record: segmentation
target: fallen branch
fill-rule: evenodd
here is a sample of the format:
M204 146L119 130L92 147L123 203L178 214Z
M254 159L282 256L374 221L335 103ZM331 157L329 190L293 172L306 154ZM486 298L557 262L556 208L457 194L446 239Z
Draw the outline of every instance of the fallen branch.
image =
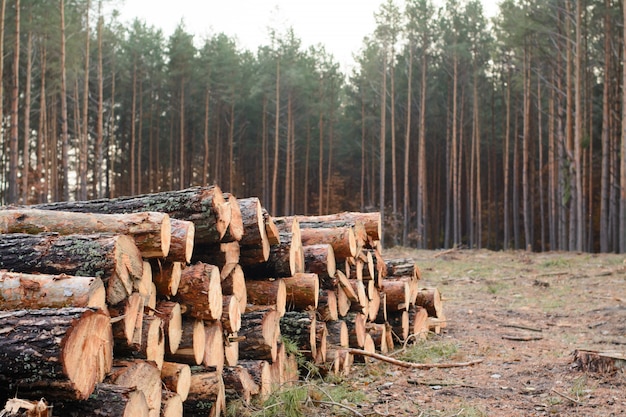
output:
M514 324L501 324L502 327L514 328L531 331L536 332L542 332L542 329L538 328L531 327L522 325Z
M541 336L532 336L528 335L524 336L504 335L503 334L502 339L503 339L515 341L534 341L543 339L543 337Z
M576 404L577 405L581 405L581 402L565 394L560 392L553 388L552 387L551 391L560 396Z
M367 356L376 359L399 366L407 368L420 369L443 368L466 367L475 365L483 362L483 359L466 362L448 363L432 363L432 364L408 362L395 359L378 353L368 352L364 350L351 348L348 352L355 355Z

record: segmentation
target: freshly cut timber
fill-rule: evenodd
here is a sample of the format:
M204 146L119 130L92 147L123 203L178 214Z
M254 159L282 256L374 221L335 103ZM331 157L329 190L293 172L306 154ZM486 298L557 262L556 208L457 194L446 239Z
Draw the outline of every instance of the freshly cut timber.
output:
M273 391L273 387L275 384L273 379L269 362L265 360L241 360L238 365L247 370L255 383L259 386L260 390L259 395L264 401Z
M388 312L392 313L404 310L408 310L411 303L410 297L412 293L411 287L412 283L411 278L407 277L399 277L401 278L387 279L384 281L383 290L386 295L386 306Z
M244 252L242 252L240 263L246 274L252 277L285 277L292 276L298 272L304 272L305 267L303 251L301 241L294 237L292 233L288 232L280 232L280 244L270 246L269 256L266 262L262 263L249 263Z
M318 244L314 245L301 246L304 253L305 269L308 272L317 274L320 280L328 280L334 277L336 270L336 266L334 252L332 246L328 244Z
M418 306L413 306L408 310L409 318L409 325L410 333L421 339L424 339L428 336L429 330L428 314L425 308Z
M276 224L265 208L263 208L263 214L265 229L270 245L280 244L279 230Z
M204 357L206 344L206 337L203 320L190 317L183 317L181 340L178 348L175 353L166 352L165 359L174 362L179 362L191 365L198 365L202 363Z
M280 335L280 326L281 318L278 312L272 308L265 308L264 310L250 311L242 314L242 326L238 333L239 339L239 357L242 359L259 359L272 361L276 359L278 339Z
M111 372L107 377L107 381L119 386L131 388L134 387L144 393L149 410L149 417L159 417L161 402L161 384L160 371L154 362L142 360L135 360L133 361L116 361Z
M319 297L319 282L318 275L314 273L297 273L294 276L280 279L285 283L286 291L287 310L294 311L300 311L305 310L310 307L314 309L317 308Z
M239 303L235 296L229 295L223 295L223 310L221 320L222 326L225 332L230 333L235 333L240 329L241 325L241 312L240 308Z
M367 333L365 328L366 320L366 316L361 313L351 313L346 316L345 321L347 328L348 326L349 340L349 347L363 347L365 342L365 337Z
M409 336L410 332L410 320L408 311L405 310L389 316L389 324L391 325L393 333L401 343L405 342Z
M140 252L132 239L125 235L70 235L64 236L52 233L35 235L23 234L0 234L0 268L16 272L54 274L101 277L107 289L107 303L116 304L128 296L133 291L133 280L141 278L143 271L143 263Z
M195 224L195 243L217 243L222 239L230 223L231 211L229 203L225 201L222 191L217 185L200 187L193 187L181 190L115 198L111 199L101 199L85 201L49 203L31 206L38 209L68 211L88 213L129 213L147 211L153 211L166 213L172 218L191 221Z
M336 289L337 301L337 310L338 316L343 317L347 315L351 308L351 301L348 297L342 286L338 285Z
M268 253L270 244L265 227L265 220L263 216L263 210L259 199L255 197L238 199L238 203L241 213L244 233L240 241L240 245L254 245L266 248Z
M302 354L311 359L316 359L317 355L316 332L316 319L314 314L307 312L301 312L291 311L286 313L284 317L280 319L280 331L282 336L287 338L295 343Z
M414 304L425 308L427 312L429 317L432 317L444 320L445 322L445 315L443 309L443 304L440 292L437 288L431 287L433 288L421 288L417 291L417 295Z
M224 193L223 197L230 207L231 212L231 216L228 228L225 234L222 239L223 242L240 241L244 234L244 227L241 210L238 200L233 194L229 193Z
M318 318L322 321L333 321L338 320L338 306L337 295L336 291L332 290L321 290L319 297L317 310Z
M366 323L366 331L372 338L379 351L382 353L388 353L387 332L386 324Z
M56 309L18 310L0 312L0 326L2 333L0 340L0 380L4 388L13 395L18 391L22 397L70 400L86 399L93 391L97 383L102 382L112 365L112 351L113 341L109 316L100 310L85 308L68 307Z
M30 274L0 271L0 310L58 308L70 306L79 307L91 307L105 309L106 305L105 298L105 288L100 278L63 275Z
M349 347L349 337L348 328L344 320L337 320L335 321L329 321L325 322L328 333L327 338L327 342L331 345L335 347Z
M182 314L180 304L175 302L162 300L157 303L154 310L154 314L162 320L165 338L165 348L167 353L175 353L177 350L180 344L182 336Z
M300 228L333 227L351 227L357 225L362 225L367 235L371 241L379 241L382 235L382 230L381 217L379 212L366 213L358 212L342 212L340 213L317 216L298 216L298 220L300 224Z
M86 400L66 402L54 404L55 415L60 415L70 417L96 416L107 417L149 417L149 410L145 396L143 392L133 387L125 387L113 384L103 383L98 383L92 393Z
M166 390L162 390L161 404L160 413L160 417L181 417L183 414L183 402L179 394L171 391Z
M238 264L240 260L240 254L241 252L240 243L236 241L216 244L201 244L195 245L191 263L201 262L211 264L222 268L226 265L231 264Z
M186 313L194 317L206 320L220 320L222 313L222 292L220 274L219 269L213 265L201 263L196 263L185 268L181 274L181 280L176 297L176 301L185 306Z
M206 341L204 357L202 363L205 367L211 367L215 369L219 372L221 372L224 366L224 338L223 329L220 321L205 321L204 325L205 329L205 335Z
M113 337L116 346L130 346L133 342L134 336L136 331L141 331L144 313L144 298L138 293L134 293L117 305L109 306L108 310L111 317Z
M168 297L176 295L180 282L182 267L181 262L173 262L157 259L153 259L151 262L151 267L153 274L153 282L156 287L157 293L162 296Z
M222 295L232 295L238 300L241 313L245 311L247 303L247 292L246 288L247 286L244 274L241 268L238 264L227 264L222 269L220 275L221 279Z
M326 362L326 356L327 344L328 332L327 327L325 322L317 321L316 319L315 326L315 343L316 347L315 351L315 363L322 363Z
M346 258L356 256L357 252L357 243L353 228L348 226L342 227L329 227L309 228L301 225L300 229L301 235L302 245L305 246L321 244L329 244L333 247L334 256L337 261L343 262Z
M223 369L222 375L225 387L226 399L236 399L240 398L247 404L249 404L252 396L260 393L260 387L254 380L246 368L239 366L228 366Z
M142 322L142 326L141 330L135 332L132 343L128 345L115 344L115 351L116 355L127 355L133 358L139 359L143 359L154 362L160 370L164 360L165 346L165 340L163 332L163 325L162 321L159 317L152 315L145 315Z
M121 214L80 213L20 208L5 210L0 210L0 234L19 233L36 234L53 232L62 235L80 235L105 233L131 236L144 258L161 258L168 255L170 248L170 219L168 214L159 212L144 212Z
M280 342L278 345L277 358L271 363L270 368L271 376L273 383L277 386L282 387L286 380L285 370L287 358L285 343Z
M185 401L189 392L191 381L191 370L189 365L172 362L164 362L161 371L161 379L165 388L180 395L181 400Z
M230 366L236 366L239 361L239 337L237 332L228 334L225 338L224 349L224 359L225 365Z
M390 259L385 259L384 262L386 267L387 273L387 277L398 277L407 276L413 278L411 279L420 280L421 278L421 272L418 267L414 260L406 258L394 258Z
M170 251L166 258L167 261L175 262L190 263L194 249L195 230L195 226L193 222L179 219L171 219L171 236Z
M184 416L189 416L193 417L198 416L207 417L205 416L217 417L221 415L225 409L225 391L224 384L221 372L215 371L210 371L199 368L193 368L191 378L190 391L186 400L183 404L184 410Z
M246 289L248 302L255 305L274 305L280 316L283 316L286 310L287 293L285 280L281 278L268 278L270 279L258 280L250 280L246 281Z

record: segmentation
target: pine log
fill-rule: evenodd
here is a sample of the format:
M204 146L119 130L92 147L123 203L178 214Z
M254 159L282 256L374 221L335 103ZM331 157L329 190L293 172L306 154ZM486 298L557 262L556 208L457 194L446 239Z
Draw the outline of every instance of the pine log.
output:
M376 353L376 345L372 337L369 333L365 334L363 350L369 353ZM370 357L364 356L357 356L356 355L355 360L361 363L365 363L367 364L371 362L372 361Z
M375 344L379 348L380 352L384 354L388 352L387 334L387 329L385 324L370 323L366 323L366 331L372 338Z
M421 272L418 267L414 260L407 258L386 258L384 261L386 267L387 273L387 278L402 277L411 277L411 279L420 280L421 278Z
M146 305L150 303L151 298L153 298L153 286L151 265L149 261L144 260L142 270L143 272L141 278L133 280L133 291L139 293L143 298Z
M429 316L429 317L440 318L444 318L443 304L439 290L436 288L420 288L417 293L416 299L414 300L414 304L421 307L425 308Z
M168 255L170 248L170 219L167 213L153 212L146 212L119 214L76 213L63 211L42 210L25 208L16 208L7 210L0 210L0 233L4 234L19 233L36 234L53 232L62 235L78 235L99 234L128 235L132 237L143 258L161 258Z
M269 241L270 245L275 245L280 243L280 239L278 227L276 225L273 219L269 214L265 208L262 209L265 227L265 231Z
M347 348L330 348L327 352L327 366L334 374L339 375L348 376L350 373L351 367L353 360L353 356Z
M182 334L182 314L180 304L175 302L162 300L158 302L155 307L154 314L162 320L165 338L165 349L166 353L171 354L175 353L180 345Z
M288 311L280 321L280 332L283 337L288 339L295 343L300 351L304 356L313 360L317 357L316 330L316 320L315 315L308 312L304 312Z
M409 325L410 333L416 337L420 339L425 339L428 335L429 331L428 314L425 308L418 306L413 306L408 310L409 318Z
M47 402L43 398L39 400L27 400L15 397L7 399L3 409L0 412L1 416L14 417L52 417L52 406L49 406Z
M247 303L247 285L243 271L238 264L231 264L229 263L222 268L220 276L221 276L222 295L232 295L238 300L241 313L245 311Z
M387 296L385 292L381 291L379 291L380 301L379 309L375 320L372 320L378 323L383 323L388 321L389 317L387 308L386 303Z
M165 388L170 391L177 393L180 397L182 401L185 401L189 392L191 381L191 370L189 366L190 365L173 362L164 362L160 374L161 380Z
M626 358L624 354L616 351L599 351L583 349L577 349L571 354L573 355L572 362L579 370L586 372L595 372L605 374L614 374L622 370L623 372L626 368Z
M193 417L220 416L225 410L226 402L225 389L221 372L205 370L199 367L192 368L191 382L189 394L183 405L185 417Z
M362 312L369 316L369 299L364 282L359 280L350 280L350 283L354 291L357 295L357 302L351 304L351 311L357 312L361 313Z
M365 342L366 329L365 328L366 320L366 316L361 313L349 313L344 320L348 329L349 337L349 347L363 347Z
M289 232L280 232L280 244L271 246L269 256L266 262L262 263L250 263L243 251L240 263L246 274L252 277L287 277L299 272L304 272L304 255L301 242Z
M236 366L239 361L239 342L240 338L237 332L233 332L226 336L224 346L224 359L225 365L230 366Z
M281 340L278 344L276 359L270 364L270 368L271 378L274 386L282 388L285 381L286 374L285 373L285 369L287 358L286 348L285 343Z
M400 277L396 278L389 278L384 280L383 289L386 295L387 312L393 313L405 310L408 310L411 303L410 297L412 292L411 289L411 277Z
M322 244L330 244L333 249L335 260L342 263L347 257L352 257L356 256L357 250L357 243L353 228L348 226L344 227L331 227L309 228L301 226L301 238L303 246Z
M327 321L326 326L328 333L327 339L327 343L335 347L349 347L349 335L348 328L345 321L341 320L337 320L335 321Z
M221 372L224 366L224 340L223 329L220 321L205 321L204 324L206 341L204 357L202 363L205 367L211 367L215 369L219 372Z
M129 388L134 387L144 393L148 408L150 417L158 417L160 413L161 399L161 384L160 371L154 362L142 360L136 360L132 361L116 361L111 372L107 377L107 381L116 385Z
M261 247L266 254L266 260L269 253L270 243L268 239L265 224L265 220L263 214L263 209L259 199L255 197L240 199L238 201L242 217L243 227L244 232L240 244L247 246L256 246Z
M316 309L318 305L319 295L319 282L318 275L314 273L298 273L291 277L284 278L280 279L285 283L286 290L287 310L292 311L300 311L305 310L308 308Z
M315 245L301 246L304 253L305 271L317 274L320 280L329 280L335 277L336 270L336 266L334 252L332 246L328 244L317 244Z
M215 185L202 187L193 187L181 190L107 199L72 202L61 202L36 205L31 207L39 209L98 213L128 213L148 211L167 213L171 218L192 221L195 226L195 243L217 243L222 239L229 225L231 213L229 204L225 201L221 189Z
M69 306L78 307L89 307L106 309L105 294L105 288L100 278L63 275L30 274L0 271L0 310L58 308Z
M29 398L64 399L85 399L90 395L97 383L102 381L106 373L111 369L113 340L109 316L100 310L88 308L67 307L56 309L20 310L0 312L0 326L2 333L0 340L0 380L4 386L2 388Z
M98 383L92 393L86 400L63 402L54 404L55 415L70 417L96 416L101 417L149 417L149 409L144 393L134 387L127 387L106 383Z
M278 312L275 309L269 308L268 309L256 311L250 311L242 314L242 325L238 335L240 336L239 349L239 357L242 359L259 359L272 361L276 359L278 338L280 334L280 322L282 321Z
M351 301L348 297L342 286L338 285L336 290L337 298L337 310L339 317L345 317L351 309Z
M163 323L160 318L155 316L145 315L143 318L142 327L140 332L135 332L132 343L128 345L116 344L115 349L116 357L128 356L137 359L144 359L148 361L153 361L160 370L163 363L165 351L165 340L163 328Z
M381 239L382 233L382 226L380 221L381 217L379 212L368 213L354 212L342 212L340 213L317 216L298 216L298 220L301 228L330 227L348 227L361 226L364 230L367 236L370 241L377 241Z
M238 200L233 194L229 193L224 193L223 195L225 200L227 201L231 211L231 216L228 228L222 240L223 242L240 241L244 234L244 228L241 210Z
M246 368L242 366L228 366L223 369L222 375L225 387L226 400L242 399L245 404L249 404L253 395L258 395L260 392L260 387L254 380Z
M222 326L225 332L230 333L235 333L240 329L241 325L241 311L239 306L239 302L235 296L229 295L223 295L223 310L221 320Z
M352 302L359 302L359 296L354 289L352 282L346 276L341 270L337 270L335 275L337 279L338 286L340 286L343 290L348 299Z
M337 295L336 291L330 290L320 290L317 309L318 319L322 321L335 321L339 319L338 310L338 306Z
M265 360L241 360L238 365L247 370L253 380L259 387L259 393L261 400L265 401L274 390L274 383L273 381L269 362Z
M213 265L201 263L197 263L189 266L182 271L180 284L175 300L186 307L186 313L194 317L206 320L220 320L222 313L222 289L219 269Z
M157 290L157 294L166 297L170 297L176 295L180 284L182 269L182 262L170 262L165 260L155 259L151 261L151 267L153 275L153 281Z
M281 278L273 279L260 280L249 280L244 284L246 285L247 299L249 303L257 305L274 305L280 316L282 317L286 310L287 292L286 281Z
M328 333L327 327L325 322L315 320L315 341L316 349L315 358L315 363L321 364L326 362L326 358Z
M410 333L410 323L409 312L405 310L402 311L389 316L389 324L391 325L393 333L400 343L404 343L407 339Z
M108 310L111 317L112 329L114 342L114 346L128 346L132 344L135 332L142 328L144 312L144 298L138 293L133 293L128 298L114 306L109 306Z
M183 402L179 394L166 390L162 390L161 403L160 413L160 417L183 417Z
M230 264L238 264L240 260L241 246L238 241L215 244L199 244L194 247L194 252L192 258L192 263L202 262L214 265L221 269Z
M107 288L107 303L117 304L129 295L133 289L133 280L141 278L143 271L143 262L139 251L131 237L123 235L73 235L63 236L56 234L41 234L37 235L19 234L0 234L0 268L16 272L54 274L100 277Z
M171 219L171 241L169 253L165 259L170 262L180 262L186 264L190 262L194 251L195 231L195 224L191 221L176 219Z
M381 298L379 290L377 288L368 289L368 296L369 300L368 309L368 319L371 321L377 321L377 320L381 305ZM372 287L374 287L374 283L372 281Z
M189 317L183 317L182 324L182 332L179 346L175 353L167 353L166 358L168 361L179 362L191 365L198 365L202 363L204 356L206 344L206 337L203 320Z

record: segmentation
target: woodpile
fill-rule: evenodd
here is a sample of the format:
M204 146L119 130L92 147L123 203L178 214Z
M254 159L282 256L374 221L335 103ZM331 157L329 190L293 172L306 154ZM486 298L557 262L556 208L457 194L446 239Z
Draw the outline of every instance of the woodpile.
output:
M266 398L273 390L298 379L297 361L291 346L326 373L348 374L355 359L349 348L385 354L412 337L425 337L429 331L439 332L446 324L439 290L420 286L421 272L411 259L385 259L380 242L382 227L379 214L346 212L325 216L271 217L256 197L239 199L214 185L176 191L121 198L3 208L0 212L0 322L3 334L0 344L0 393L16 407L15 393L26 400L25 407L41 408L40 399L66 415L83 415L89 409L104 415L185 416L222 414L229 399Z

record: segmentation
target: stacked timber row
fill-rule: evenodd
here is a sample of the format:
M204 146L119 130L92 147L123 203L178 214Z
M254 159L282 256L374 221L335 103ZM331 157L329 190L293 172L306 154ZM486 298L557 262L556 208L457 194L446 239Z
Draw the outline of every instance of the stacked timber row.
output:
M0 324L3 331L0 367L0 394L6 399L15 395L34 400L44 399L63 415L110 415L167 416L221 415L228 398L240 398L247 402L256 396L267 397L275 388L298 378L296 354L287 347L287 338L307 358L329 372L348 372L352 362L349 346L385 352L412 334L425 334L430 325L434 331L445 324L437 289L418 289L419 271L411 260L384 260L380 246L380 216L376 213L342 213L331 216L272 218L256 197L239 199L215 186L129 197L0 209L0 311ZM41 401L29 404L41 414Z

